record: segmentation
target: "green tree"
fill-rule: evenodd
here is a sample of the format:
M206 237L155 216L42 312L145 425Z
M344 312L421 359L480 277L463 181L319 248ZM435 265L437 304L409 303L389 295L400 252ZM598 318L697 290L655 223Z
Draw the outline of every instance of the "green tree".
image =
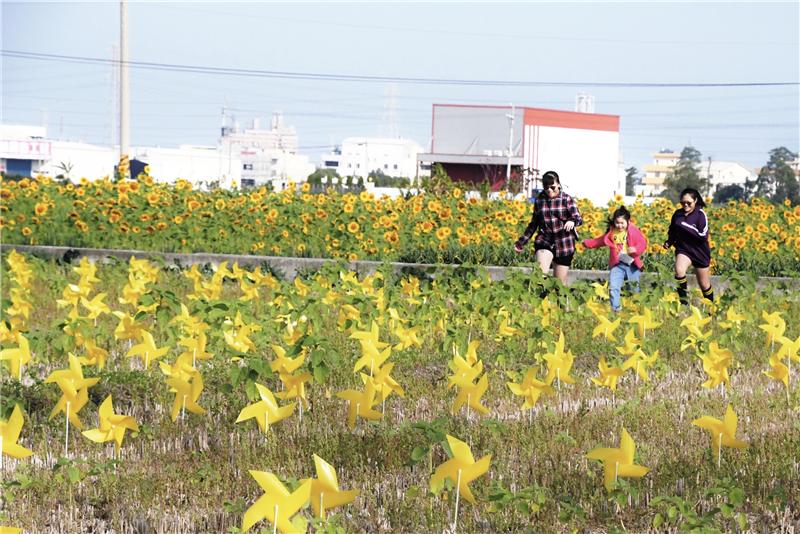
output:
M731 200L746 200L745 189L736 184L730 184L719 189L714 193L713 202L717 204L723 204Z
M702 162L701 158L702 154L698 150L690 146L686 146L682 151L679 160L673 169L668 175L664 182L665 189L660 195L676 202L679 200L679 196L681 191L686 188L695 188L702 194L707 194L710 185L708 179L701 177L699 170Z
M799 155L782 146L769 151L769 161L760 171L755 183L755 196L767 198L773 202L778 203L788 199L793 203L800 203L800 184L797 177L789 163L795 160Z
M335 177L340 179L339 175L335 169L325 169L321 168L316 170L307 177L307 182L312 185L318 185L322 184L322 179L323 177L327 178L327 183L332 183L331 179Z
M626 171L625 194L628 196L634 196L634 186L639 183L638 170L634 165L624 170Z

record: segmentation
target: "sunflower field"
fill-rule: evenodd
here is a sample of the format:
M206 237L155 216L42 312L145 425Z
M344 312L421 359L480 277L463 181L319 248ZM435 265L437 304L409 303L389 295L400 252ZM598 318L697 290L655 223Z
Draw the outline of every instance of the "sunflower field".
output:
M515 255L512 245L524 229L531 216L532 204L522 201L490 201L469 197L458 187L445 195L422 194L394 200L374 197L368 192L310 194L307 184L276 193L261 189L241 191L219 190L207 192L193 190L188 181L166 186L145 175L136 181L82 180L80 184L61 184L45 178L0 181L0 229L4 243L127 249L164 252L203 252L394 261L417 263L451 263L481 265L512 265L533 263L533 249ZM738 202L708 207L714 273L748 272L763 276L800 275L800 206L776 205L756 199L748 203ZM650 206L638 201L629 207L633 218L650 242L645 261L647 265L669 265L673 253L661 249L675 204L659 199ZM578 201L585 224L578 228L581 238L600 235L616 205L594 206L589 201ZM607 253L602 250L583 251L580 246L573 267L587 269L607 269Z

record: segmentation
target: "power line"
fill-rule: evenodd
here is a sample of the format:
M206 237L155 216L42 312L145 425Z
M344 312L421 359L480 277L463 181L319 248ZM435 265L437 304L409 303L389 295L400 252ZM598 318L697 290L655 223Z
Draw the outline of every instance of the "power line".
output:
M247 69L153 62L135 61L127 61L127 66L141 69L228 76L326 81L384 83L391 82L408 84L431 85L483 86L525 87L602 87L625 88L688 88L800 86L800 82L718 82L708 83L686 82L592 82L493 80L482 80L439 78L429 78L341 74L331 74L308 72L277 71L256 69ZM39 53L3 49L1 53L4 57L38 60L113 65L119 65L121 61L103 58Z

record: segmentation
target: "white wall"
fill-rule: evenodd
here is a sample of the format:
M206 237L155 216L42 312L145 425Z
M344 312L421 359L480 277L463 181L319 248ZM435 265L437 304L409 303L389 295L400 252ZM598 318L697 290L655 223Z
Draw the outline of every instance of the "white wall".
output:
M354 176L366 178L370 172L379 170L388 176L414 178L417 174L417 154L423 152L422 147L412 140L387 138L346 138L341 145L341 154L328 153L322 156L323 168L334 168L340 176ZM324 161L339 161L338 167L325 167Z
M558 173L565 192L575 197L589 199L596 204L604 204L616 194L624 194L624 173L621 183L619 173L619 132L538 126L539 130L537 167L541 175L551 169Z

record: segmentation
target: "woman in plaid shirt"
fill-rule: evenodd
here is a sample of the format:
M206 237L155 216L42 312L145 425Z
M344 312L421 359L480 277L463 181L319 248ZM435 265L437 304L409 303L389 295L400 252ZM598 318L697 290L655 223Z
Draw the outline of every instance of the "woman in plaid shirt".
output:
M558 173L549 170L542 177L543 190L536 199L533 216L524 233L514 245L516 252L520 252L538 229L538 234L534 242L535 254L537 260L544 273L548 272L552 262L555 276L566 286L568 271L573 259L577 234L575 227L584 223L572 197L562 191Z

